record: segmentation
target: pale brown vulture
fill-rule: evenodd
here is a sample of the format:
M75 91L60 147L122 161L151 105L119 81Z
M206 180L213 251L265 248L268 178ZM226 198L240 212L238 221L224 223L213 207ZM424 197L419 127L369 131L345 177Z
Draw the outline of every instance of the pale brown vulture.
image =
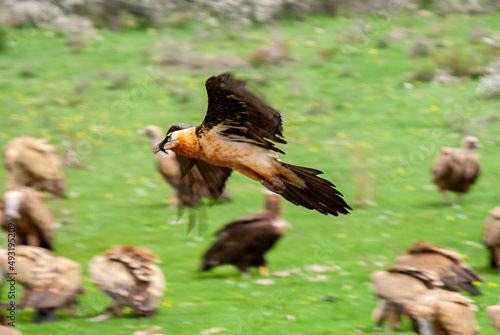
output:
M192 166L191 173L196 182L192 185L190 185L188 176L182 176L176 153L170 150L164 152L160 152L156 155L157 163L157 170L170 185L175 189L176 193L174 200L176 204L179 203L184 206L191 206L198 205L202 197L207 197L219 200L231 201L229 194L225 191L217 198L212 196L209 190L203 182L203 178L196 166ZM153 147L162 140L163 133L159 127L150 125L138 131L138 133L151 137Z
M41 194L32 188L22 187L5 193L4 200L0 199L0 219L1 227L8 233L9 227L15 224L15 235L16 245L28 245L41 247L51 250L53 246L53 234L54 218L48 206L43 202Z
M487 314L488 318L497 331L500 332L500 304L496 304L498 305L488 306L486 309Z
M3 335L22 335L21 333L11 326L8 325L9 322L13 322L15 320L15 316L13 316L13 320L7 319L5 317L1 310L0 311L0 334ZM6 313L8 314L10 313L7 309Z
M463 148L457 148L443 147L437 158L432 172L434 183L438 185L439 189L442 194L445 201L450 202L446 191L452 191L457 193L458 201L460 203L462 195L468 191L471 185L475 182L479 175L481 167L479 161L479 155L473 150L481 146L477 138L470 136L466 136L462 141Z
M417 241L408 251L408 253L396 258L396 264L414 267L423 270L432 271L436 273L444 284L444 288L453 291L457 291L464 290L473 295L478 295L482 294L476 285L481 281L481 277L465 263L459 253L454 250L435 246L427 242L421 241Z
M158 257L145 247L138 247L130 245L123 246L115 246L111 249L106 251L103 256L96 256L91 259L89 265L89 271L93 281L99 289L111 297L114 303L105 309L108 317L112 317L109 311L119 316L123 316L123 306L130 306L139 316L146 317L154 316L166 287L165 279L161 270L154 262L159 262Z
M473 301L459 293L438 289L426 291L417 296L407 306L407 310L411 318L414 329L419 335L478 335L478 327L474 312L477 308L472 303Z
M155 153L170 150L177 152L182 172L187 174L195 164L203 176L205 183L214 197L218 197L223 191L226 182L233 169L254 180L293 203L324 214L348 214L349 205L344 201L341 194L332 183L317 176L321 171L289 164L279 160L277 153L285 154L273 142L285 144L282 135L283 124L280 113L267 105L255 95L245 88L246 82L234 78L229 74L222 74L208 78L205 84L208 96L208 108L204 119L200 126L177 123L171 126L165 138L154 149ZM191 175L192 184L197 183Z
M231 264L237 267L243 274L248 275L248 267L258 267L260 273L264 275L268 273L264 256L265 253L272 248L277 241L288 228L290 228L290 224L280 216L281 210L281 200L280 196L272 192L266 192L265 210L258 213L241 217L229 223L217 233L217 239L205 254L199 270L206 271L216 266L226 264Z
M56 147L47 143L45 139L34 138L27 136L14 138L3 147L2 152L4 162L7 169L10 173L10 178L7 189L14 189L20 186L26 186L34 188L40 191L47 191L57 197L61 198L65 197L64 192L66 187L65 178L62 169L62 163L59 157L55 155Z
M406 266L395 266L386 271L376 271L372 272L371 276L373 287L377 297L381 300L381 304L375 308L372 314L373 319L377 326L380 328L385 320L389 321L393 330L401 321L401 315L407 315L406 305L414 299L419 294L427 290L443 286L443 284L434 272L422 270Z
M486 221L483 237L483 242L490 251L490 264L491 268L496 269L500 269L500 206L495 208L489 212L490 216Z
M59 307L67 309L69 313L74 313L73 308L77 305L76 294L84 294L84 290L81 285L82 275L81 265L67 258L54 256L51 252L46 249L32 246L16 246L15 251L15 260L14 269L11 269L12 264L9 264L8 254L9 250L4 248L0 249L0 264L8 280L9 274L14 270L16 274L16 282L22 286L24 294L22 303L19 305L35 309L34 322L38 323L56 320L57 316L56 311Z

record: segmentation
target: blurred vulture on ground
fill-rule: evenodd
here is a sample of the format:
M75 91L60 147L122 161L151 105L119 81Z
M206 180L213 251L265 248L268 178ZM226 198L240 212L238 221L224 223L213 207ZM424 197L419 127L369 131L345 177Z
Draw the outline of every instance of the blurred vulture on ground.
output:
M406 305L414 299L419 294L430 289L444 286L435 273L406 266L395 266L386 271L374 271L371 276L373 287L377 297L383 301L375 309L372 314L373 319L377 326L380 328L385 320L389 321L393 330L401 321L401 315L407 315Z
M466 264L462 259L459 253L454 250L439 247L423 241L418 241L409 249L407 254L400 256L396 258L396 265L410 266L422 270L432 271L436 273L444 284L444 288L453 291L457 291L464 290L473 295L478 295L482 294L475 284L481 281L481 277Z
M3 335L22 335L21 333L12 327L8 325L9 322L13 322L11 321L6 319L1 310L0 312L0 334ZM8 309L6 312L9 313Z
M65 181L65 177L62 171L62 163L59 157L55 156L56 147L47 143L46 139L40 139L27 136L22 136L12 140L3 147L2 152L4 162L7 169L10 173L10 178L7 188L12 189L22 186L32 187L40 191L47 191L57 197L61 198L65 197L64 190L66 186Z
M129 245L123 246L113 246L113 248L105 252L103 256L96 256L91 259L89 265L89 271L93 281L98 287L101 290L113 299L114 304L105 309L106 313L93 319L93 321L99 321L108 318L112 316L109 312L119 316L123 316L123 306L129 306L140 316L145 317L149 317L154 315L164 291L166 287L165 279L161 270L154 262L158 263L160 262L157 256L151 253L150 249Z
M215 266L226 264L231 264L235 266L245 275L248 275L248 267L258 267L261 274L268 274L264 255L276 242L289 227L290 229L290 224L280 217L281 209L281 198L278 194L266 191L265 210L258 213L241 217L226 225L224 228L217 232L218 239L209 249L206 253L200 268L201 271L206 271Z
M477 322L473 311L478 310L472 303L473 301L459 293L438 289L423 292L407 305L407 309L412 321L414 329L419 335L479 335Z
M490 264L491 268L496 269L500 269L500 207L495 207L493 210L489 211L490 217L486 221L483 237L483 242L490 251Z
M31 246L16 246L15 255L15 264L16 282L22 286L24 294L22 301L18 307L24 306L35 309L34 322L37 323L57 320L56 309L63 308L67 309L70 314L74 315L74 307L77 305L76 294L84 294L84 290L81 285L82 275L81 265L67 258L54 256L47 249ZM8 256L8 249L4 248L0 250L0 265L5 273L12 273L9 263Z
M481 167L479 161L479 155L473 150L481 146L477 138L470 136L466 136L462 141L463 148L457 148L443 147L436 161L432 172L434 183L438 185L439 189L442 194L445 201L450 202L446 191L452 191L457 193L458 201L460 203L462 195L468 191L470 187L476 180L479 175Z
M51 250L53 245L53 234L54 218L48 206L43 202L41 194L32 188L24 187L4 193L4 200L0 199L0 222L3 229L8 232L9 224L15 224L15 239L16 245L28 245L41 247Z
M7 318L6 320L2 312L0 310L0 334L3 335L22 335L21 333L11 326L8 325L9 320L8 322Z
M187 176L182 177L179 163L175 152L168 150L165 152L160 152L156 155L157 163L157 169L166 181L169 184L176 190L176 194L174 198L174 204L180 203L181 205L190 207L198 204L202 197L212 197L204 182L196 182L192 188L190 184ZM163 139L163 131L157 126L150 125L138 131L138 133L149 136L152 140L151 144L153 148ZM202 176L196 166L192 166L191 172L195 180L202 180ZM229 201L232 201L229 195L225 190L218 199Z
M490 321L497 331L500 332L500 304L495 305L491 306L490 306L486 308L487 315Z

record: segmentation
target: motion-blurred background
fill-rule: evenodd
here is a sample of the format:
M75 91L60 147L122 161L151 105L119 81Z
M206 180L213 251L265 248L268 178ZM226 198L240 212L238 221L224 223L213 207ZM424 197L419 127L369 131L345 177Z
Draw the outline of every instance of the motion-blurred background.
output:
M129 334L155 326L162 327L157 334L390 334L389 326L375 331L371 313L377 303L371 286L370 271L386 269L418 239L458 251L465 262L484 278L478 285L484 295L465 295L474 300L481 334L497 334L486 316L485 307L499 303L500 293L498 271L490 268L489 254L481 239L488 212L500 204L499 190L500 178L500 3L495 0L399 0L212 0L0 0L0 147L23 135L46 140L49 150L61 159L66 180L65 200L42 191L43 199L54 216L53 253L81 264L86 295L77 297L76 316L59 308L57 321L33 324L34 308L17 308L16 328L24 334ZM272 275L265 277L252 270L248 278L229 265L203 273L196 272L202 256L215 239L214 233L233 219L262 210L265 197L261 185L235 173L226 187L233 201L208 206L202 214L208 227L188 233L186 212L179 221L174 192L157 170L150 139L136 132L151 124L161 128L162 136L173 122L200 124L206 112L205 79L228 70L248 81L248 87L283 114L286 161L324 171L324 177L336 184L354 210L350 216L331 217L283 202L282 215L292 226L266 257ZM92 283L87 265L90 259L116 245L142 245L158 255L167 286L155 316L143 320L128 308L124 316L90 323L112 300ZM463 136L475 136L480 142L481 174L459 205L444 202L430 174L441 147L460 147ZM10 189L10 175L6 168L0 172L1 193ZM410 322L406 318L396 331L400 334L413 334ZM5 280L0 300L8 301ZM450 193L450 201L456 204L456 196ZM19 300L24 290L18 285Z

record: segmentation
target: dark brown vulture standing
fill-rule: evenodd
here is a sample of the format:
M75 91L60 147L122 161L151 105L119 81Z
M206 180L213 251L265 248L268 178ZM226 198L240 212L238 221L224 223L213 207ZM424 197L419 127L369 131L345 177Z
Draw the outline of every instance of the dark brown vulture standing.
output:
M272 143L287 143L282 138L283 123L280 113L268 106L256 96L245 88L246 82L234 78L229 74L222 74L208 78L205 84L208 96L208 107L205 118L199 127L178 123L171 126L165 139L154 148L154 152L171 150L177 153L182 171L190 176L191 183L195 183L193 176L188 171L196 164L213 196L218 197L223 191L226 181L233 169L250 178L261 183L268 189L279 194L292 203L326 214L348 214L349 205L343 200L342 195L331 182L317 176L321 171L289 164L279 160L276 152L285 154Z
M82 275L81 265L67 258L54 256L51 252L46 249L32 246L16 246L15 264L16 278L16 282L22 286L24 294L23 300L19 307L23 306L30 307L35 309L34 322L37 323L57 320L56 309L63 308L67 309L69 313L74 314L73 308L77 305L76 294L84 294L84 290L81 285ZM10 273L8 261L8 249L0 249L0 265L5 273Z
M16 234L16 245L28 245L41 247L51 250L53 245L53 234L54 218L48 206L43 202L41 194L32 188L23 187L5 193L4 200L0 199L0 219L1 227L7 231L9 223L15 224Z
M407 254L400 256L396 258L396 264L401 265L414 267L423 270L432 271L436 273L444 284L444 288L453 291L457 291L464 290L473 295L478 295L482 294L475 284L481 281L481 277L466 264L455 250L439 247L423 241L418 241L409 249Z
M497 331L500 332L500 304L496 304L498 305L488 306L486 309L487 314L488 318Z
M22 186L32 187L40 191L47 191L57 197L61 198L65 197L64 190L66 188L65 177L62 171L62 163L59 157L55 156L56 147L47 143L46 139L40 139L27 136L23 136L13 139L3 147L2 152L4 162L7 169L10 173L10 179L8 183L8 189L13 189Z
M273 247L276 242L290 226L289 223L280 217L281 205L281 199L279 195L271 192L267 192L265 204L265 210L258 213L241 217L228 224L216 234L218 238L205 255L199 270L206 271L216 266L224 264L231 264L236 266L243 274L248 275L248 267L258 267L261 274L268 274L264 254Z
M189 183L188 176L183 177L187 180L182 180L181 170L176 153L170 150L164 152L160 152L156 155L157 159L157 169L166 181L169 184L176 190L176 194L174 198L175 204L179 203L185 206L190 206L197 205L202 197L212 197L209 189L204 185L202 177L196 166L192 167L191 172L193 177L196 181L193 186L197 188L183 191L181 187L186 187ZM163 133L159 127L150 125L138 131L139 134L147 135L152 138L152 147L153 147L162 140ZM221 199L219 200L231 201L230 195L226 192L223 192L216 200Z
M500 269L500 207L495 207L493 210L489 211L490 217L486 221L483 237L483 242L490 251L490 264L491 268L496 269Z
M374 271L371 276L373 287L377 297L382 300L382 304L376 307L372 314L373 319L377 326L380 328L385 320L389 321L393 330L401 321L401 315L407 315L406 305L422 292L438 287L442 287L443 284L434 272L419 270L415 268L406 266L395 266L386 271Z
M98 287L102 291L113 299L114 304L106 308L105 312L111 312L119 316L123 316L123 306L128 306L132 308L134 312L143 317L149 317L154 315L166 287L165 279L161 270L154 262L159 262L158 257L151 253L150 249L129 245L123 246L113 246L113 248L105 252L103 256L96 256L91 259L89 265L89 271L93 281ZM109 313L105 317L112 317Z
M438 185L439 189L442 194L445 201L450 202L446 191L452 191L457 193L458 201L460 203L462 195L468 191L471 185L475 182L479 175L481 167L479 161L479 155L473 150L481 146L477 138L470 136L466 136L462 141L463 148L457 148L443 147L436 161L432 172L434 183Z
M414 330L421 335L478 335L478 327L474 312L477 308L472 303L473 301L459 293L438 289L423 292L407 305L407 310L411 318Z

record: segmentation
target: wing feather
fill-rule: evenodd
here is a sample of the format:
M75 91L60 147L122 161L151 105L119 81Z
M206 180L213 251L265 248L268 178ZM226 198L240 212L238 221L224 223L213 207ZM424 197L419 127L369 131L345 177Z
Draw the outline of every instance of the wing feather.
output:
M284 152L274 146L274 142L286 144L282 134L283 127L281 114L266 104L255 95L245 88L246 82L233 78L230 74L226 73L208 78L206 82L206 86L208 98L208 107L206 116L199 129L199 132L205 132L218 125L222 124L227 126L220 134L227 137L233 141L250 143L284 154Z

